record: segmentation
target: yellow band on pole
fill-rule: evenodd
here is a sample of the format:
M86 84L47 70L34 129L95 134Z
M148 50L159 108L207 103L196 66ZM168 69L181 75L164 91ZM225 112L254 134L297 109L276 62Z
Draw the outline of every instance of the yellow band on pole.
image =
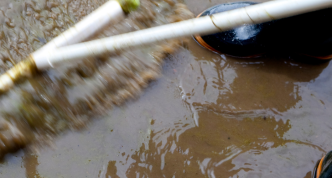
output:
M137 9L140 5L140 1L138 0L117 0L120 4L124 12L129 13Z
M37 73L37 71L38 71L34 61L33 58L29 57L28 58L22 61L17 64L12 68L5 73L0 76L0 94L4 93L14 86L15 84L19 83L25 79L31 77Z

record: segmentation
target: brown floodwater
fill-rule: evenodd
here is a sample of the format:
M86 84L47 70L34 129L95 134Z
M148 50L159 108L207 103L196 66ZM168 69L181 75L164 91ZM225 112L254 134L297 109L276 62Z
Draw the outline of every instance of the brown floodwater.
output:
M315 163L328 151L332 149L331 136L332 97L331 84L332 66L330 62L315 64L302 63L287 56L278 55L253 59L239 59L212 53L198 46L193 39L171 41L120 54L88 59L79 64L71 64L56 70L52 70L15 88L10 92L0 98L0 139L6 146L0 145L0 155L4 155L0 165L0 177L54 178L81 177L111 178L118 177L245 177L281 177L310 178ZM1 73L50 40L102 4L106 0L1 0L0 5L0 60ZM118 34L185 19L192 15L182 6L170 0L142 0L144 7L116 26L107 28L94 38ZM184 2L195 15L216 4L228 2L231 0L185 0ZM14 149L26 147L15 152L6 154ZM165 58L160 71L161 58ZM157 80L148 82L159 76Z

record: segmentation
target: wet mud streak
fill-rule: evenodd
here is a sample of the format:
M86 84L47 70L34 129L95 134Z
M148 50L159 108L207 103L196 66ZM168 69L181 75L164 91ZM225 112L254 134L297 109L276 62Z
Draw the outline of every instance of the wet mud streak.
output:
M25 155L23 161L24 159L23 166L25 167L26 171L26 177L29 178L41 178L41 177L38 172L37 169L38 164L39 166L38 160L38 156L36 155L31 154L29 155Z
M110 161L108 164L107 171L105 177L106 178L119 178L119 176L117 174L117 169L115 163L116 165L116 161Z

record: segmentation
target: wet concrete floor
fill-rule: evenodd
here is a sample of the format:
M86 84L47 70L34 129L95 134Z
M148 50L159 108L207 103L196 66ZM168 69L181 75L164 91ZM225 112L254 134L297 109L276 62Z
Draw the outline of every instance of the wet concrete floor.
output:
M188 49L182 48L176 53L168 57L163 67L163 76L150 84L139 99L127 102L123 106L110 110L107 115L95 121L84 130L79 132L71 132L57 138L53 148L42 149L38 155L22 151L6 155L5 159L0 165L0 177L54 178L63 177L94 177L98 178L121 177L247 177L280 177L309 178L316 161L327 151L332 150L331 135L332 96L331 87L332 64L330 62L319 64L308 64L297 62L286 57L267 57L256 59L238 59L209 52L190 40ZM226 0L186 0L185 2L195 15L213 5L226 2Z

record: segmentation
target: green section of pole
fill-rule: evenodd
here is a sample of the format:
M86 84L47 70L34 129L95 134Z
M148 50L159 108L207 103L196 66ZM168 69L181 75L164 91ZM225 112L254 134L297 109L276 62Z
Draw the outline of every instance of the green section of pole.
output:
M140 1L138 0L117 0L120 4L124 12L129 13L137 9L140 5Z

